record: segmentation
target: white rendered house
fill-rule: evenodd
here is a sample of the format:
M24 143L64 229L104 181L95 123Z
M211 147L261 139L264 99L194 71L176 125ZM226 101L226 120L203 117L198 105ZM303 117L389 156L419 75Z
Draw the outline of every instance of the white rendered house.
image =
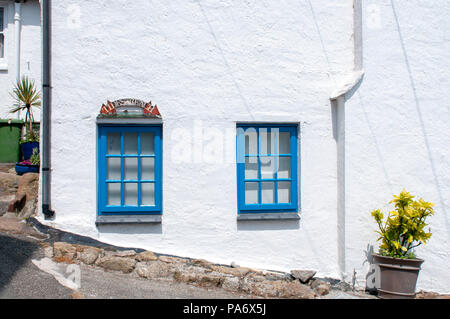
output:
M450 2L443 0L433 2L386 0L225 1L207 0L185 1L51 1L51 51L50 81L43 86L52 92L49 143L51 165L42 167L51 179L44 178L43 189L52 189L44 196L41 222L119 246L137 247L167 254L203 258L217 263L242 265L273 270L315 269L319 276L342 279L364 288L371 268L367 256L376 244L376 225L369 213L375 208L388 209L387 202L403 188L437 205L430 225L433 235L430 243L416 252L425 259L417 288L445 293L450 292L450 273L447 266L450 259L450 124L447 91L449 82L450 42L448 31Z

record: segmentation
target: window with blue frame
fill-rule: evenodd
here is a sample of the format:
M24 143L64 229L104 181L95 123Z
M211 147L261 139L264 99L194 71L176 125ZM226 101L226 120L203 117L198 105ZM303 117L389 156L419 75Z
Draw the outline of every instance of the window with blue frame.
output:
M99 215L156 214L162 214L162 131L160 125L148 125L144 126L136 125L121 126L115 125L99 125L98 160L99 173L98 178L98 211Z
M298 164L297 145L297 125L253 124L238 124L237 129L237 177L238 199L238 210L240 214L245 213L298 212L298 183L297 168Z

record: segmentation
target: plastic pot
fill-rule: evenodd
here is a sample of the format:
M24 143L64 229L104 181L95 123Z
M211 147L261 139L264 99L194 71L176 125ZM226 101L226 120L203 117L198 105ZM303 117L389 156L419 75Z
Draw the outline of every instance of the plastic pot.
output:
M16 163L15 170L18 175L22 175L26 173L39 173L39 165L28 165L24 164Z
M39 142L26 142L21 144L21 147L23 159L24 161L30 159L33 153L33 149L37 148L39 154Z

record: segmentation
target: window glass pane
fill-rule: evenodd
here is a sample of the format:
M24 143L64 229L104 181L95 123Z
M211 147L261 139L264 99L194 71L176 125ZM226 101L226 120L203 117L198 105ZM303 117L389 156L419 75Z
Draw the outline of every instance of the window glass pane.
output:
M153 155L154 153L154 143L155 137L154 133L150 132L144 132L146 133L141 133L141 154L148 155Z
M4 8L0 8L0 32L4 31L3 30L4 20Z
M121 143L121 139L120 141L121 134L119 133L108 133L107 136L107 154L116 155L120 155L121 153L121 147L120 149Z
M138 196L138 184L136 183L124 183L124 201L125 205L133 206L137 206Z
M257 133L255 129L249 129L246 130L244 134L245 144L245 154L250 154L254 155L258 154L258 142Z
M278 178L291 178L291 158L289 157L279 157L278 160L278 175L277 173Z
M155 162L154 158L149 158L141 158L141 180L154 180L155 178L155 169L154 162Z
M245 203L248 204L257 204L258 202L258 183L256 182L249 182L245 183Z
M115 205L120 206L121 204L121 184L119 183L108 183L107 186L107 205Z
M142 204L140 205L149 206L154 206L155 204L155 190L154 183L141 183L141 200Z
M279 153L282 154L290 154L290 132L279 132L279 138L278 142L279 148Z
M289 203L291 202L290 197L291 199L291 182L278 182L278 203Z
M259 132L260 132L260 154L275 154L275 133L270 130L271 129L261 128Z
M4 58L4 35L2 34L0 34L0 58ZM0 19L0 23L1 25L1 21Z
M121 158L107 158L107 179L110 180L121 180Z
M138 159L136 158L124 158L124 179L127 180L137 180L138 178Z
M124 154L137 154L138 147L138 138L137 140L138 134L136 133L132 133L126 132L128 133L124 133Z
M261 197L262 195L261 203L264 204L270 204L274 203L274 182L262 182L261 185Z
M245 160L245 178L248 179L258 179L258 158L256 157L246 157Z
M275 157L260 156L260 160L261 174L261 179L270 179L275 178Z

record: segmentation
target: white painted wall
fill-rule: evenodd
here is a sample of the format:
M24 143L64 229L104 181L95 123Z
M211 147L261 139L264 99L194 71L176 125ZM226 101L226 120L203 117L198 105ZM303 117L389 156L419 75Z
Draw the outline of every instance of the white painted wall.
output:
M21 4L21 66L20 64L21 75L27 75L30 79L34 79L37 87L40 91L41 83L41 32L40 21L41 21L39 0L31 0ZM7 69L0 68L0 118L17 118L17 114L10 114L9 111L14 101L10 95L16 82L16 77L15 72L16 68L15 51L15 39L14 10L14 1L0 1L0 6L5 6L7 10L6 46L7 62ZM40 110L38 109L33 113L36 121L40 120Z
M296 268L310 268L318 270L322 276L338 277L336 234L336 145L333 134L329 94L334 87L334 78L352 69L352 1L324 1L264 1L160 1L91 1L53 2L53 28L52 207L56 213L54 225L66 230L90 236L117 245L140 247L163 253L202 258L228 264L234 261L243 265L287 271ZM234 132L237 121L301 122L301 221L237 223L235 163L175 163L172 155L180 143L172 137L175 130L186 129L193 133L193 126L201 122L204 127ZM163 116L164 124L163 223L157 226L133 226L95 227L96 209L96 117L103 102L130 97L156 102ZM232 136L231 159L236 155Z
M363 26L365 78L357 91L346 103L346 271L351 274L356 269L359 284L363 286L368 267L368 263L363 263L368 244L378 247L375 223L370 215L371 210L379 208L386 212L394 207L387 203L404 188L413 194L435 203L435 215L429 220L433 235L429 243L417 250L418 256L425 259L418 281L418 289L450 293L450 287L450 166L450 124L448 93L450 74L450 39L448 34L450 3L444 0L430 2L420 1L384 1L366 0L363 4L364 21Z
M375 208L385 208L393 193L398 193L403 187L437 204L432 224L434 235L430 244L419 252L426 260L417 288L442 292L450 292L450 281L448 269L449 253L449 169L446 159L449 154L448 106L444 92L448 80L449 42L444 33L448 26L448 2L440 1L433 6L421 1L406 2L395 1L396 13L402 34L400 38L390 1L364 1L364 62L366 75L358 91L346 99L345 112L336 119L329 98L340 77L354 69L352 1L203 1L75 1L53 1L52 205L57 218L47 224L121 246L139 247L163 253L207 259L219 263L236 263L254 267L288 271L292 269L316 269L319 275L339 278L338 251L337 150L333 122L345 118L345 171L346 191L344 267L349 281L355 268L359 285L363 287L366 268L364 251L368 244L375 244L375 227L369 212ZM96 117L103 102L129 97L156 102L163 116L164 124L163 221L161 225L95 227L96 208ZM177 131L187 130L193 135L198 126L233 132L238 121L300 122L300 186L301 222L236 222L236 171L234 163L205 163L196 159L190 163L176 163L176 155L180 142L176 137ZM369 4L376 4L381 10L381 28L373 28L368 19L367 12ZM235 150L232 137L231 159Z

